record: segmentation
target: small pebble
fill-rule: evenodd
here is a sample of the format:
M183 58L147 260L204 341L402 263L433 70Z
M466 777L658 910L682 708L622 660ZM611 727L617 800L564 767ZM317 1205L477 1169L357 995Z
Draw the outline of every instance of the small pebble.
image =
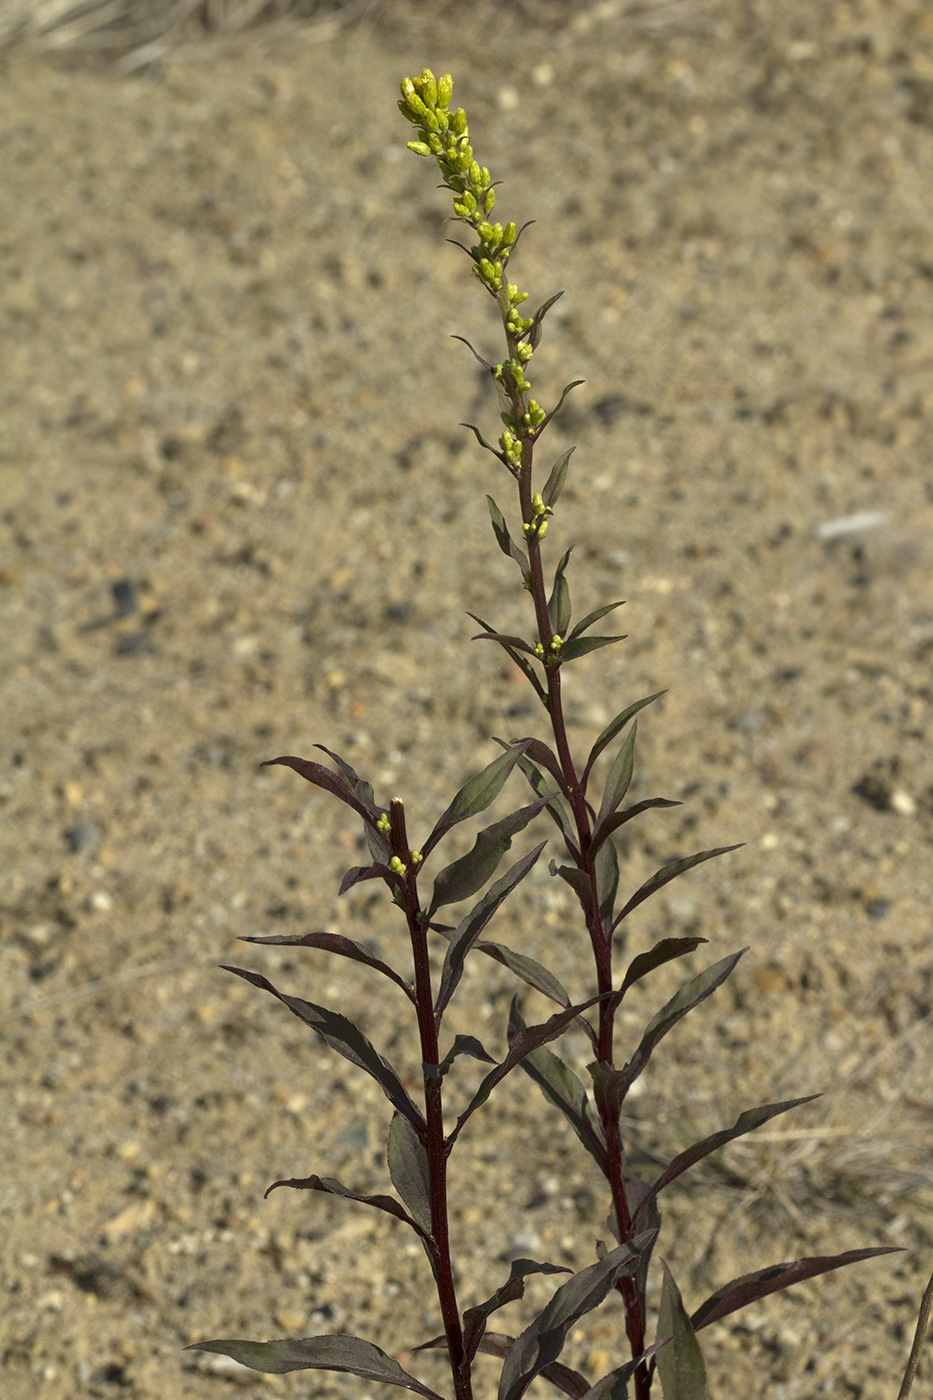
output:
M94 850L100 845L101 835L99 829L94 823L87 821L80 821L68 829L64 833L70 852L77 853L84 850Z

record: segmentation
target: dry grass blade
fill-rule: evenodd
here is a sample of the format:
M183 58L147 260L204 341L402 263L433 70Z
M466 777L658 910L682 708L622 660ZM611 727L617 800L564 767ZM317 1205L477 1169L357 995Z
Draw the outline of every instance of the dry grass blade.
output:
M919 1365L920 1354L928 1325L933 1301L933 1276L931 1276L923 1295L916 1329L903 1381L896 1400L907 1400Z

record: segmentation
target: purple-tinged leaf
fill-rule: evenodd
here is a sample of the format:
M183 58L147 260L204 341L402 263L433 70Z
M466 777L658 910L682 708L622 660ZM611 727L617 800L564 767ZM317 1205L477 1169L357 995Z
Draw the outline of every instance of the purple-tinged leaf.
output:
M268 1374L283 1374L298 1370L319 1369L353 1374L367 1380L396 1385L413 1391L429 1400L444 1400L441 1396L404 1371L398 1363L375 1345L359 1338L339 1334L316 1336L301 1339L260 1342L241 1340L221 1340L194 1343L186 1349L225 1355L254 1370Z
M469 1105L458 1118L455 1126L448 1138L448 1144L453 1144L467 1120L488 1098L494 1087L532 1052L558 1037L575 1020L582 1016L583 1012L613 994L601 994L554 1014L544 1023L521 1030L512 1043L508 1054L504 1060L485 1076ZM513 999L512 1019L515 1015L515 1000Z
M577 866L558 866L555 861L550 861L549 866L550 873L563 879L573 890L581 904L587 923L591 920L594 911L592 886L589 874Z
M570 459L576 447L569 447L556 460L541 493L543 503L547 507L555 506L565 486Z
M415 995L412 986L407 982L389 965L377 958L362 945L342 935L323 931L296 936L271 935L267 936L242 936L239 941L265 945L313 947L337 954L365 965L391 979L414 1001Z
M622 1276L635 1272L641 1250L649 1243L649 1236L643 1235L608 1252L594 1264L576 1274L558 1289L546 1307L518 1337L505 1358L499 1382L498 1400L519 1400L537 1374L559 1357L570 1329L579 1319L597 1308Z
M382 879L394 887L398 884L398 878L387 863L378 862L367 866L352 867L344 875L338 892L341 896L360 883L374 879Z
M475 425L463 422L459 425L471 431L472 431L480 445L500 461L514 476L515 472L504 453L497 449L487 442ZM454 246L461 246L458 243Z
M333 794L359 814L368 825L374 827L378 817L373 815L368 806L352 788L348 782L321 764L293 756L285 756L266 761L259 766L287 766L311 783Z
M460 335L455 333L451 338L459 341L466 346L477 361L492 375L494 371L494 366L477 352L470 342Z
M637 733L637 719L632 725L625 737L607 775L602 802L597 816L596 829L617 810L630 786L634 765L634 751Z
M619 870L618 855L613 841L609 839L601 844L595 855L594 868L599 906L600 921L604 929L608 929L611 923L619 880Z
M579 637L566 641L560 652L561 663L567 662L601 648L626 639L627 634L622 635Z
M556 302L563 296L564 292L560 291L551 297L533 314L531 326L526 334L532 348L537 348L540 339L542 323L547 313Z
M594 1119L587 1094L578 1077L559 1057L546 1048L540 1047L527 1055L521 1063L521 1068L538 1086L547 1099L558 1109L567 1120L583 1146L605 1174L606 1168L606 1149L601 1127ZM509 1028L509 1039L511 1044L525 1028L517 1003L513 999Z
M326 754L337 764L344 776L348 781L353 791L370 813L373 819L377 821L382 811L375 802L372 787L367 781L361 778L352 767L343 758L319 742L313 746Z
M656 1364L665 1400L707 1400L706 1371L701 1349L683 1303L680 1291L666 1263L662 1260L663 1280L657 1327L657 1340L669 1339L657 1354Z
M585 383L584 379L577 381L573 381L565 386L555 407L547 413L541 424L536 430L534 434L535 439L541 436L553 418L560 410L569 392L575 388Z
M634 1376L639 1365L657 1352L665 1343L666 1341L652 1346L644 1351L641 1356L610 1372L599 1380L587 1391L581 1400L627 1400L628 1394L627 1384Z
M590 1388L588 1380L579 1373L559 1362L555 1362L541 1370L540 1377L548 1381L560 1391L576 1400L581 1400ZM515 1338L501 1333L491 1333L486 1331L477 1348L478 1352L504 1359L515 1342ZM446 1337L440 1336L420 1345L417 1350L438 1349L447 1349Z
M446 1008L461 978L465 959L482 931L514 888L523 880L537 861L547 842L543 842L512 866L486 893L459 925L451 938L446 954L435 1007L435 1017L439 1019Z
M592 747L581 781L585 787L591 769L594 762L599 755L635 714L667 692L661 691L635 702L620 713L600 734Z
M621 600L600 607L586 615L583 619L574 626L567 640L571 641L578 637L597 621L623 605L625 600Z
M387 1162L392 1182L418 1228L428 1240L433 1237L431 1213L430 1176L427 1149L407 1119L396 1111L390 1123L387 1146Z
M297 1016L319 1034L326 1044L374 1078L395 1108L406 1117L420 1136L427 1136L425 1120L410 1097L397 1073L387 1060L379 1054L359 1027L339 1013L278 991L265 977L252 971L227 965L220 966L276 997Z
M571 1004L569 996L559 979L551 972L533 959L523 954L518 953L502 944L484 941L477 944L477 948L504 966L528 984L562 1007L567 1007Z
M493 640L508 650L509 649L534 657L536 654L533 647L525 639L512 634L501 634L495 631L485 631L473 636L472 640Z
M573 547L572 545L562 557L556 568L552 591L547 604L548 615L552 630L556 634L565 638L571 619L571 601L569 587L565 577L565 573Z
M404 1222L425 1240L430 1240L430 1221L426 1229L414 1218L407 1213L395 1198L381 1194L369 1195L356 1192L332 1178L323 1178L316 1174L305 1178L282 1179L274 1182L269 1186L264 1194L265 1199L274 1190L280 1187L286 1187L298 1190L312 1190L368 1205Z
M512 837L525 828L555 795L551 793L516 811L479 832L471 851L440 871L435 880L429 914L429 918L441 906L470 898L494 875L504 855L511 847Z
M672 862L664 866L639 888L626 904L616 919L612 929L616 929L625 917L643 902L675 878L705 861L740 848L744 843L737 844L701 852Z
M579 849L572 837L573 826L570 816L559 799L555 797L546 807L547 812L557 826L572 859L579 860ZM548 785L543 774L534 764L523 758L519 765L530 785L537 795L542 796L548 791Z
M436 824L422 850L425 858L443 837L457 824L484 811L500 793L513 769L526 750L528 741L522 741L509 747L483 770L472 778L458 791L453 800Z
M709 941L696 935L678 938L666 938L661 940L650 949L636 956L629 965L619 992L623 995L633 985L658 967L670 961L693 952L699 945Z
M733 1140L753 1131L780 1114L819 1098L819 1093L784 1102L766 1105L743 1112L731 1128L722 1130L694 1144L676 1156L667 1166L652 1186L642 1204L657 1194L696 1163Z
M504 516L492 497L487 495L487 500L493 528L500 550L508 557L512 558L519 566L522 571L523 575L528 573L530 565L526 553L513 541Z
M650 1021L632 1058L622 1070L612 1070L606 1081L607 1105L614 1110L620 1106L632 1084L644 1070L656 1045L687 1013L711 995L731 974L746 948L719 961L685 983L674 996Z
M437 1067L424 1065L425 1071L429 1077L442 1077L448 1072L456 1058L462 1054L482 1062L492 1064L496 1063L479 1040L471 1035L461 1033L456 1035L452 1047Z
M535 738L528 740L528 746L519 762L519 766L525 771L525 765L529 761L542 769L550 775L557 784L564 796L569 798L569 791L564 774L557 756L545 742Z
M851 1251L832 1256L815 1256L802 1258L792 1262L779 1263L733 1280L712 1294L692 1315L691 1322L696 1331L722 1319L752 1302L792 1286L796 1283L871 1258L902 1251L897 1247L878 1247Z
M533 1274L545 1274L572 1273L569 1268L548 1263L541 1263L528 1259L518 1259L511 1262L509 1278L485 1303L466 1310L464 1314L464 1348L470 1362L475 1357L486 1329L487 1320L492 1313L507 1304L524 1296L524 1279Z
M657 808L668 808L683 805L681 802L667 799L653 798L643 800L619 812L612 813L595 827L589 849L591 853L599 848L611 833L646 810Z
M492 627L475 614L467 613L471 618L484 628L483 638L497 640L513 662L522 672L533 688L543 704L547 705L547 694L535 670L535 662L523 653L530 650L524 641L519 649L508 644L508 640L500 637ZM531 653L532 659L535 654Z

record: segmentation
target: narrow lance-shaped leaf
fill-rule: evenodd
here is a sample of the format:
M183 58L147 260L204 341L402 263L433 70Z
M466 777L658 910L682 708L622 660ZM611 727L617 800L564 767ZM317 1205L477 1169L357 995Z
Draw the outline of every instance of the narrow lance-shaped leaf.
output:
M666 865L659 870L635 892L618 915L613 926L614 929L638 906L672 880L703 862L740 848L744 843L737 844L705 851L677 860Z
M222 1340L199 1342L185 1349L225 1355L254 1370L268 1374L284 1374L292 1371L315 1369L350 1373L367 1380L399 1386L413 1391L429 1400L444 1400L437 1393L403 1370L401 1366L378 1347L360 1338L337 1334L298 1339L261 1342L241 1340Z
M570 447L560 454L553 466L544 487L541 492L542 500L546 507L554 507L563 491L566 481L570 459L576 448Z
M428 1238L432 1237L430 1178L427 1149L407 1119L396 1112L391 1120L387 1145L387 1161L393 1185L419 1228Z
M560 560L555 571L553 587L547 606L548 614L552 630L556 634L565 637L571 620L571 601L569 588L565 574L572 550L572 545Z
M465 959L482 931L512 891L525 877L537 861L547 842L543 842L512 866L487 892L455 930L447 950L435 1007L435 1016L440 1018L461 978Z
M585 380L573 381L565 386L556 405L546 415L541 424L534 433L535 438L539 437L548 425L552 419L560 410L569 392L583 384Z
M506 852L510 849L512 838L525 827L547 804L553 797L553 792L520 809L481 831L478 835L471 851L439 872L435 880L429 916L443 905L472 897L492 877Z
M285 756L266 761L259 766L288 766L309 782L333 794L358 813L368 825L374 827L378 817L352 788L348 782L321 764L293 756Z
M374 818L378 820L380 810L374 800L373 790L370 784L359 776L349 763L340 756L322 744L317 743L313 746L328 755L338 766L349 782L353 791Z
M559 1357L570 1329L578 1320L599 1306L622 1275L634 1272L641 1249L649 1243L649 1236L643 1235L608 1252L594 1264L576 1274L558 1289L546 1307L519 1336L505 1358L499 1382L498 1400L520 1400L535 1376Z
M657 1327L658 1342L670 1338L657 1354L656 1363L662 1385L664 1400L706 1400L707 1393L705 1365L700 1347L683 1303L680 1291L666 1263L662 1260L663 1280Z
M615 635L613 636L601 636L577 637L566 642L561 650L560 656L562 663L576 659L593 651L626 639L626 635Z
M404 1222L425 1240L430 1240L429 1222L428 1227L424 1227L415 1219L407 1213L395 1198L381 1194L362 1194L354 1191L332 1178L324 1178L315 1174L305 1178L282 1179L273 1182L264 1193L265 1198L275 1189L283 1187L299 1190L316 1191L370 1206Z
M394 969L371 953L362 945L342 935L324 931L319 931L297 936L279 935L257 936L242 936L239 941L266 945L315 947L348 958L371 968L392 980L414 1001L416 997L411 986Z
M493 528L497 542L502 552L516 562L525 575L529 569L529 562L526 553L513 541L504 516L492 497L487 495L487 500Z
M495 457L514 475L514 470L510 464L504 452L494 447L484 438L479 430L473 423L460 422L460 426L472 431L480 445ZM454 246L463 247L453 240L445 240L449 242L454 242Z
M603 927L608 928L611 923L619 880L619 868L618 855L612 840L608 839L600 847L596 853L594 865L598 896L600 920Z
M513 769L527 747L527 742L522 742L511 747L495 759L480 773L472 778L460 789L447 809L436 824L422 850L425 858L442 838L457 824L484 811L498 796Z
M731 1128L722 1130L694 1144L676 1156L667 1166L652 1186L642 1204L657 1194L696 1163L733 1140L753 1131L780 1114L819 1098L819 1093L784 1102L766 1105L743 1112Z
M650 949L636 956L629 965L620 989L622 995L635 983L658 967L672 960L693 952L700 944L709 941L699 936L688 936L680 938L668 938L660 940Z
M392 1105L407 1118L418 1133L426 1135L425 1120L406 1091L396 1071L375 1049L363 1032L351 1021L338 1013L280 992L263 976L251 971L226 965L221 966L256 986L269 992L320 1035L328 1046L365 1071L378 1082Z
M665 693L661 691L635 702L622 711L599 735L592 748L583 774L582 781L585 786L594 761L634 715Z
M594 829L589 849L591 854L600 847L607 838L616 830L648 809L677 807L684 804L675 800L652 798L642 800L623 810L607 815Z
M485 1063L495 1064L495 1060L476 1037L461 1033L455 1036L453 1044L438 1066L422 1066L429 1077L442 1077L447 1074L457 1056L464 1055Z
M587 1094L578 1077L557 1055L543 1046L528 1054L521 1062L521 1068L539 1087L544 1095L566 1118L581 1143L604 1173L606 1169L606 1150L601 1130L594 1119ZM517 1005L517 1001L513 1001L509 1027L509 1039L512 1044L525 1026Z
M556 975L536 961L526 955L518 953L502 944L483 941L476 945L478 949L504 966L528 984L559 1005L565 1007L570 1005L569 995Z
M877 1247L850 1251L833 1256L814 1256L787 1263L780 1263L733 1280L712 1294L693 1314L691 1319L694 1329L698 1330L722 1319L741 1308L766 1296L783 1290L798 1282L871 1258L902 1251L897 1247Z
M554 822L561 834L568 852L574 860L579 860L579 849L573 838L573 825L569 814L560 800L555 797L545 809ZM521 769L536 795L542 796L549 790L544 774L524 757L520 762Z
M602 802L597 817L597 830L610 814L615 812L624 798L632 779L634 764L634 751L637 733L637 721L634 721L631 728L624 739L607 775Z
M538 676L532 651L529 656L522 653L530 650L523 641L520 647L511 646L507 638L499 636L492 627L475 614L467 613L470 617L485 629L482 638L494 639L498 641L517 668L523 673L543 703L547 704L547 694Z
M746 948L714 964L683 985L674 996L650 1021L632 1058L622 1071L613 1071L612 1093L614 1102L621 1103L632 1084L644 1070L656 1045L687 1013L713 993L731 974Z
M386 855L385 860L366 866L351 867L345 874L341 882L338 893L341 896L360 883L375 879L381 879L394 888L398 882L398 877L387 862L391 859L391 849L386 842ZM367 827L367 831L372 830Z
M464 1348L470 1361L475 1356L486 1329L487 1320L492 1313L507 1304L524 1296L524 1279L533 1274L547 1274L572 1273L569 1268L548 1263L542 1263L522 1258L511 1262L509 1278L492 1296L483 1303L464 1312Z
M578 637L597 621L604 617L624 604L624 600L601 606L588 614L574 626L567 640L572 640Z
M527 333L527 337L533 348L537 347L540 339L542 323L546 315L553 305L564 295L564 291L559 291L549 298L534 314L532 318L532 324Z

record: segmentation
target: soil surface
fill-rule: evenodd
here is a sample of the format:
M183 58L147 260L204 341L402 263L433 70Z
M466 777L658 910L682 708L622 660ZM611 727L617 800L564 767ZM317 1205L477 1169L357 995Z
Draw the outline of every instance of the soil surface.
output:
M364 941L404 969L406 937L379 885L336 891L362 847L354 814L266 758L333 748L371 780L381 803L402 794L417 838L504 738L544 732L528 686L464 613L529 633L528 599L490 532L484 492L515 518L509 479L457 422L499 432L491 387L454 333L499 358L495 316L455 247L432 169L405 149L396 88L405 72L452 70L479 156L503 182L496 213L535 221L512 267L536 305L559 289L533 376L543 402L580 377L541 460L578 444L548 557L577 542L569 576L579 614L621 597L628 639L567 671L571 740L580 753L625 704L667 688L642 717L632 800L663 795L685 805L644 815L620 847L629 892L669 859L741 840L745 847L670 884L628 920L630 954L665 936L700 934L709 945L634 989L619 1022L627 1045L686 975L749 945L732 978L661 1045L625 1110L635 1165L647 1174L751 1105L827 1092L693 1171L669 1191L660 1247L692 1308L727 1280L778 1260L891 1244L904 1249L755 1304L705 1333L711 1397L894 1400L933 1252L933 949L930 906L933 845L933 239L933 12L909 0L621 4L551 5L538 25L509 8L379 6L323 43L265 30L127 74L13 49L0 56L3 265L0 418L2 802L2 1391L9 1400L208 1400L242 1384L281 1397L376 1397L379 1386L319 1372L268 1379L182 1347L195 1339L359 1332L446 1390L440 1358L409 1351L440 1328L425 1260L402 1225L357 1205L265 1186L318 1171L366 1192L386 1191L386 1101L271 997L217 969L232 961L356 1019L414 1087L419 1063L408 1002L368 969L308 949L238 945L237 938L329 929ZM526 1077L516 1073L465 1131L452 1167L463 1306L488 1298L520 1254L584 1268L607 1229L599 1174ZM498 939L549 964L575 997L590 993L589 958L569 892L543 859L499 916ZM477 954L451 1019L501 1057L514 977ZM621 1313L610 1305L572 1330L565 1358L595 1378L620 1361ZM502 1314L500 1330L516 1332L551 1295L545 1278ZM482 1067L461 1058L447 1082L460 1102ZM561 1052L586 1081L587 1041L576 1032ZM543 1020L549 1004L526 988L525 1016ZM550 834L537 822L513 853Z

